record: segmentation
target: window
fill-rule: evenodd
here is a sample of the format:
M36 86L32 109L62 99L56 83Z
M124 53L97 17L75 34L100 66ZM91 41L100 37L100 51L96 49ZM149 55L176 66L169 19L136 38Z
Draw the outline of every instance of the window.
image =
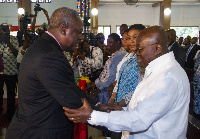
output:
M120 33L120 25L117 25L116 28L117 28L116 33L122 38L121 34Z
M194 37L198 37L199 36L199 32L198 27L170 27L170 28L175 30L176 31L176 35L178 38L181 37L186 38L188 35L192 37L190 38Z
M103 33L105 37L104 43L107 44L108 35L110 35L111 31L111 26L98 26L98 33Z
M178 38L183 37L183 38L187 38L188 35L192 37L190 38L197 37L199 41L199 31L198 27L170 27L170 28L175 30L176 31L176 35ZM198 40L197 42L199 42Z

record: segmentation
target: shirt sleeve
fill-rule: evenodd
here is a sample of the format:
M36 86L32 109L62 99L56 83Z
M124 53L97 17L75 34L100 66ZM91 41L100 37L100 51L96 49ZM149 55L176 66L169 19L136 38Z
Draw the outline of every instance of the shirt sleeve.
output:
M110 130L115 132L124 131L136 132L143 131L147 130L153 123L159 119L169 111L169 110L174 108L176 104L175 102L178 98L178 83L174 82L171 78L167 78L156 82L155 83L156 86L148 89L151 91L155 91L154 95L140 102L138 102L137 107L134 109L130 109L130 108L126 111L113 111L109 113L94 111L92 112L91 119L88 123L95 125L99 125L107 127ZM158 85L163 84L160 86ZM157 89L154 88L157 87Z
M20 63L21 63L23 56L21 53L22 45L19 49L17 57L17 62Z

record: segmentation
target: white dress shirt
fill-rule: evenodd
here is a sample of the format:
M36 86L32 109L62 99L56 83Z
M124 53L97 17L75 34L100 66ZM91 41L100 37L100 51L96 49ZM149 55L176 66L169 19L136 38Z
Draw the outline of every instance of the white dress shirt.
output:
M190 96L190 89L189 82L187 76L185 72L177 62L174 57L173 51L161 56L149 63L149 64L146 68L144 79L140 82L136 89L128 106L125 111L113 111L109 113L96 111L94 110L91 115L91 120L87 121L93 125L99 125L107 127L109 130L117 132L124 131L130 131L128 132L123 132L122 138L125 139L186 139L186 135L188 122L188 116Z

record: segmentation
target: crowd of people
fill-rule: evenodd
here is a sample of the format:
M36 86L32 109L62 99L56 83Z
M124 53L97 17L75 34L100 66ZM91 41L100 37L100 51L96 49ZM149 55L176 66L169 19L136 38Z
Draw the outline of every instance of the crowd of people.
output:
M6 117L11 122L6 134L6 139L21 138L40 139L44 138L73 139L74 133L74 123L87 123L102 131L105 136L109 136L114 139L123 138L132 138L136 139L147 138L156 138L160 139L167 138L172 138L181 139L186 138L188 119L189 103L194 103L194 114L200 120L200 47L197 43L198 39L197 37L190 38L189 36L183 40L181 36L177 42L176 31L173 29L165 30L160 26L153 26L148 28L141 24L134 24L129 27L125 24L120 25L120 32L122 39L117 33L112 33L108 36L107 45L104 44L105 37L103 33L96 34L94 38L83 39L82 34L82 28L83 24L77 12L67 7L63 7L54 11L50 19L46 10L43 14L47 15L48 27L43 27L43 31L38 31L37 39L27 37L22 41L14 37L9 35L9 29L5 30L3 25L0 26L0 98L0 114L3 110L3 106L4 82L7 89L7 106ZM75 84L75 78L83 76L88 77L92 83L87 84L86 92ZM15 102L16 90L18 90L18 107L15 112ZM37 11L35 11L35 16L32 25L34 27L36 21ZM32 32L36 33L33 27Z

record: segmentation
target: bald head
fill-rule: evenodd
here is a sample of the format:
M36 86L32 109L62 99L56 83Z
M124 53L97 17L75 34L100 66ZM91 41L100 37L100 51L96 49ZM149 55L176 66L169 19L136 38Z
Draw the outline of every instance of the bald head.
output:
M165 51L167 50L168 53L167 40L167 35L163 27L159 26L153 26L148 28L147 28L141 31L138 37L140 40L144 40L148 43L150 44L154 44L154 43L158 44L162 46L163 51ZM139 41L138 39L137 41ZM164 53L166 52L162 52Z
M136 53L138 57L138 61L141 67L145 68L150 62L162 55L168 53L167 40L167 35L163 27L159 26L151 26L153 27L146 28L142 30L138 36L136 41L137 49Z

